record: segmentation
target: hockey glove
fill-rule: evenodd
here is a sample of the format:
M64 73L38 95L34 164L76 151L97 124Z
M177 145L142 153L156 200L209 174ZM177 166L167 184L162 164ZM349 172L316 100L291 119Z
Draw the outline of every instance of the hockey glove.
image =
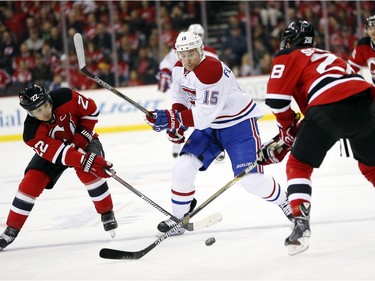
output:
M159 71L158 75L157 73L158 85L158 90L164 93L170 88L171 80L171 74L165 71Z
M289 127L285 128L279 127L279 134L278 136L279 140L282 140L284 144L290 147L292 147L293 144L297 133L297 124L301 116L300 113L296 113L295 116L295 118L293 122Z
M257 159L257 163L263 165L267 165L281 162L289 151L290 151L291 147L287 145L281 140L279 138L279 134L272 139L268 142L262 145L260 150L257 153L258 158Z
M104 170L106 169L110 169L113 165L113 164L105 160L103 157L96 154L92 152L88 152L90 153L86 153L83 159L82 165L83 169L85 172L89 172L100 178L107 178L112 177Z
M88 143L92 140L95 133L91 131L84 128L77 128L72 140L73 147L77 149L80 148L84 150L86 150Z
M150 125L152 126L153 130L159 132L163 130L172 129L177 129L181 126L182 126L180 119L180 114L175 110L159 110L155 109L157 110L150 112L154 116L152 117L146 115L146 122Z
M184 132L189 128L181 125L178 129L168 129L167 132L168 137L169 141L173 142L174 143L179 144L185 142Z

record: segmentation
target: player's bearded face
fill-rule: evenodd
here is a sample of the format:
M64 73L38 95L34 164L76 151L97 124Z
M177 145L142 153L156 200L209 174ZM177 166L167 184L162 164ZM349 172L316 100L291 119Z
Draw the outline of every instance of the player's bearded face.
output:
M201 57L197 49L193 49L193 50L182 51L178 52L178 56L181 61L183 65L187 70L192 71L197 67L200 62Z
M41 121L46 122L50 122L48 121L52 120L53 115L52 111L52 107L51 103L47 101L47 102L44 103L39 107L34 110L30 111L30 114L34 117Z

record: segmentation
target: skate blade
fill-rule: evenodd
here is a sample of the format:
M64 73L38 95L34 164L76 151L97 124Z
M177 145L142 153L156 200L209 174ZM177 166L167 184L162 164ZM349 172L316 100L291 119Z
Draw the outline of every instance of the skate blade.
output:
M116 233L114 229L112 230L107 231L107 233L109 233L112 239L113 238L116 236Z
M299 254L305 251L309 248L309 237L302 237L296 240L295 243L293 243L286 245L288 252L289 255L292 256Z
M176 231L171 233L170 236L170 237L183 235L185 231L185 229L179 229ZM165 232L157 231L156 235L155 236L159 238L165 234Z

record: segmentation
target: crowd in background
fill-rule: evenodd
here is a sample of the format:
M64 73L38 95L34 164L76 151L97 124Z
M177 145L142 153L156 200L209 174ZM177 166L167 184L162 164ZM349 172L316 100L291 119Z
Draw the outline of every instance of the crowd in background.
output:
M110 1L82 1L1 1L0 6L0 96L16 95L29 82L37 83L48 89L54 89L69 81L68 86L81 90L99 88L97 84L80 73L73 43L73 35L77 32L81 33L84 39L87 63L89 70L111 85L120 87L155 84L160 61L173 45L178 33L193 23L202 23L201 1ZM238 76L269 74L272 56L279 49L280 35L285 28L286 18L282 1L248 1L250 9L251 53L249 52L246 15L244 1L229 1L237 3L237 12L229 17L222 36L218 40L221 47L217 50L220 58L229 65ZM325 49L324 35L326 30L324 26L328 21L329 50L347 60L359 37L364 36L363 29L364 19L369 16L375 14L375 1L326 1L328 16L323 18L321 1L288 1L287 19L291 20L298 18L310 21L316 29L316 47ZM205 1L208 25L213 24L220 8L220 2ZM356 24L359 16L361 20L361 27ZM108 17L111 8L113 18ZM358 15L358 4L360 9L360 15ZM64 34L68 40L63 40Z

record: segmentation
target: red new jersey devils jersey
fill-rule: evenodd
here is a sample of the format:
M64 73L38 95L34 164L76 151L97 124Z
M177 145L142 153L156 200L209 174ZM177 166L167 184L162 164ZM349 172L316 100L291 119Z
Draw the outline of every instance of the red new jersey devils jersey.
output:
M354 73L352 69L344 60L329 52L320 49L301 47L295 47L282 50L277 53L272 62L272 70L267 87L266 104L271 108L279 123L283 127L288 127L294 120L294 115L291 109L291 101L293 97L303 114L311 106L333 103L344 99L361 92L372 86L361 77Z
M23 139L26 144L34 149L37 154L43 158L55 164L70 166L72 162L77 163L81 159L71 159L73 155L78 156L77 151L70 146L74 134L77 128L82 127L89 131L93 131L94 127L98 120L99 111L94 101L68 88L62 88L49 93L51 97L53 105L53 112L55 121L50 124L42 122L31 116L27 116L24 125Z
M350 58L349 58L348 62L353 68L357 73L362 67L368 67L371 73L372 78L375 83L375 44L371 42L371 38L369 37L365 37L363 38L362 38L358 41L357 46L353 51Z

